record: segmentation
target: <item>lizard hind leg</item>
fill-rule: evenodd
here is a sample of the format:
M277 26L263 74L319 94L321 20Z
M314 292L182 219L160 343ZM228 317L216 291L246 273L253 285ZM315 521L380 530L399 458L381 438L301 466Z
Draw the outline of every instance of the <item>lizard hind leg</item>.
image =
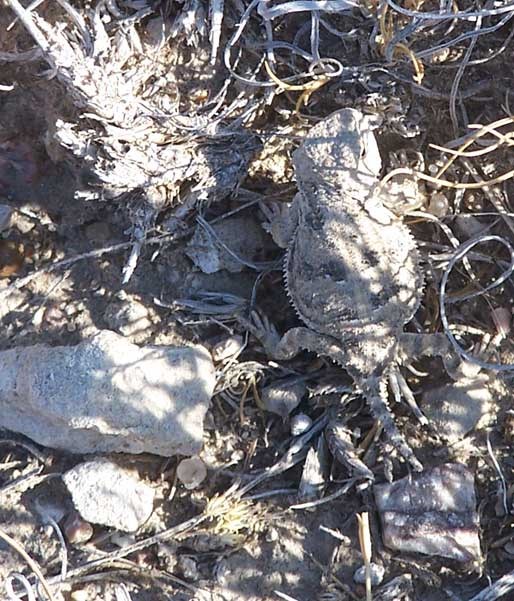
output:
M379 380L373 378L362 381L360 387L366 399L372 414L382 425L385 433L389 440L398 451L409 463L415 471L422 471L423 467L415 455L413 451L397 428L395 421L387 400L387 384L385 380Z
M394 396L396 402L401 403L402 399L403 398L413 413L421 424L425 425L429 424L427 418L424 416L417 403L413 393L409 386L409 385L397 366L395 366L389 373L389 384Z
M300 350L305 350L329 357L341 366L349 371L366 399L374 417L381 422L385 432L391 442L416 471L422 471L423 467L406 441L397 428L387 400L387 383L386 379L374 376L368 377L356 377L352 374L355 370L351 369L351 355L340 342L333 338L313 331L304 327L298 327L288 330L284 336L280 336L267 317L254 311L251 322L243 322L249 330L261 343L269 356L278 360L287 360L293 358Z

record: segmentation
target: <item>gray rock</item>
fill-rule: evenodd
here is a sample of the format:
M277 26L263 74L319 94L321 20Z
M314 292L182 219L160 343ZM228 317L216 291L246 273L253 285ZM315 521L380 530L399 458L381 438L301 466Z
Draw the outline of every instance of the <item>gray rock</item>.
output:
M63 474L63 480L71 495L74 504L81 517L88 522L99 524L128 532L136 531L150 516L153 510L154 490L111 461L104 459L97 459L80 464Z
M177 562L177 567L180 573L186 578L191 581L195 582L199 580L200 574L198 568L197 563L194 558L183 555L179 555Z
M225 220L212 226L213 235L198 224L192 238L186 247L186 254L203 273L210 274L223 270L235 273L244 270L244 261L251 262L256 261L266 244L266 235L259 223L255 220L249 217L236 216ZM221 241L234 254L229 254L220 243ZM242 262L235 257L241 258Z
M74 545L79 545L84 544L90 540L93 536L94 532L93 526L87 521L82 518L78 511L73 510L67 517L62 526L65 537L69 544Z
M406 573L393 579L386 584L385 584L378 590L373 593L373 601L415 601L414 596L414 589L411 574Z
M43 344L0 352L0 426L24 434L41 444L78 453L117 452L141 453L146 452L167 456L175 454L189 455L196 454L202 448L203 422L215 384L214 368L208 351L202 347L138 347L114 332L105 330L75 346L51 347Z
M459 381L426 391L423 396L422 410L437 434L452 444L462 439L470 432L486 422L491 413L492 405L492 396L488 386L488 376L480 374L474 378L461 378Z
M372 586L375 587L379 586L382 582L385 574L385 570L384 566L372 562L370 565L370 577ZM366 571L365 566L362 566L356 570L353 577L354 581L359 584L364 584L366 580Z
M261 399L265 410L278 414L285 419L300 403L307 389L305 378L293 376L272 383L264 387L261 391Z
M311 427L313 422L311 418L307 415L303 413L299 413L291 418L290 423L290 431L293 436L298 436L302 434L307 431Z
M481 556L479 536L479 521L476 509L476 499L472 474L463 464L446 464L418 474L406 477L394 483L377 485L373 488L382 525L384 544L393 550L441 556L464 562L479 560Z
M13 210L9 205L0 204L0 232L1 232L9 227Z

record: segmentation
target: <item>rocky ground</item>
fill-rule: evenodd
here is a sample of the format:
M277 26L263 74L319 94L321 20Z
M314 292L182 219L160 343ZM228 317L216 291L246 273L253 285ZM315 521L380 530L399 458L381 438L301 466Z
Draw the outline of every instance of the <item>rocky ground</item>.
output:
M0 0L0 581L1 599L148 600L342 601L368 598L361 568L370 561L373 600L488 601L513 595L512 485L514 480L511 373L478 364L512 364L512 293L511 144L511 9L477 4L471 16L459 13L468 7L420 2L328 6L229 2L44 2L29 12L13 0ZM314 123L347 106L373 116L385 175L400 167L392 209L408 224L418 246L425 281L420 309L406 329L411 332L453 332L469 358L454 381L438 358L416 360L402 371L426 420L421 424L406 403L390 399L396 423L426 470L414 477L382 431L348 374L327 358L305 352L288 361L274 361L247 327L254 309L269 317L281 333L300 323L286 294L282 271L283 250L276 245L267 226L270 215L292 200L297 190L291 156ZM446 321L441 317L441 286L446 272ZM460 257L456 249L475 238L482 240Z

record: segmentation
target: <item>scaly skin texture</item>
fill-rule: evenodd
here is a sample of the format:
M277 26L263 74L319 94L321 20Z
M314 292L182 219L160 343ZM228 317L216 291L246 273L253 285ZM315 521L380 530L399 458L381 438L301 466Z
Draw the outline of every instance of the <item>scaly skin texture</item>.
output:
M391 441L403 456L419 471L422 467L396 426L387 403L387 378L397 367L404 335L409 351L420 349L421 354L447 354L448 346L444 335L420 336L403 333L403 327L413 316L420 302L423 282L414 241L407 227L381 203L378 176L381 164L376 140L363 114L353 109L343 109L312 128L294 156L298 193L289 209L270 228L277 243L287 248L285 271L286 285L291 302L305 326L289 330L281 339L268 321L257 319L256 333L270 355L277 359L289 359L303 349L328 356L347 370L367 400L374 417L380 421Z

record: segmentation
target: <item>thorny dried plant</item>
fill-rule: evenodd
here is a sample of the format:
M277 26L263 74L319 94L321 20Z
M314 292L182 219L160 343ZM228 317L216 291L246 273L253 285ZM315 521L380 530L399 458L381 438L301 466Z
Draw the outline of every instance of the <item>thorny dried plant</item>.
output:
M242 499L237 493L237 488L233 487L223 493L216 495L210 499L203 513L213 522L206 527L217 535L222 535L225 540L230 539L233 544L238 544L251 534L257 534L263 532L269 523L269 510L259 503L251 500Z

